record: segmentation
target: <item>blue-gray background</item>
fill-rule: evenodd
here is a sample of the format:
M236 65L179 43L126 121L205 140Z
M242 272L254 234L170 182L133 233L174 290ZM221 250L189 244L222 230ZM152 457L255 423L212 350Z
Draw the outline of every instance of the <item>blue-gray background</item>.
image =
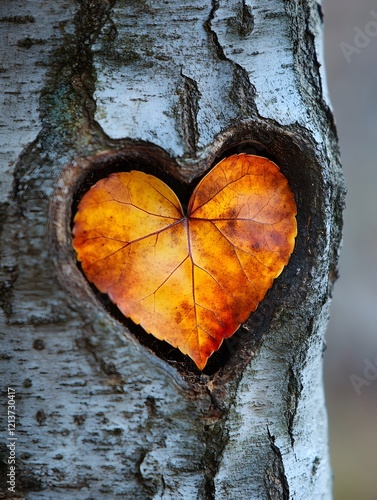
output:
M329 413L330 439L334 480L335 500L377 500L377 370L375 380L367 380L363 374L367 363L377 364L377 173L376 163L377 141L377 1L361 0L324 0L325 24L325 41L326 63L329 89L337 124L345 177L348 190L343 243L340 266L340 277L335 286L330 325L327 336L328 349L325 354L325 373L327 402ZM355 39L358 29L376 34L365 39ZM350 378L360 384L358 394L351 382ZM348 61L343 53L348 50L356 53L349 53ZM343 44L354 46L357 52ZM370 370L368 376L372 378L374 373Z

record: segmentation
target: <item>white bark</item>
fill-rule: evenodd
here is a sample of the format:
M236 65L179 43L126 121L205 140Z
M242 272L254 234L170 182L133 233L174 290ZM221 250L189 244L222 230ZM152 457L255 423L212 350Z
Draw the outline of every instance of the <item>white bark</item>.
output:
M343 190L334 129L319 62L321 41L321 10L316 1L195 0L117 1L114 5L104 0L8 1L0 4L0 33L7 48L3 55L0 83L4 96L1 123L2 183L0 213L3 224L1 271L2 388L13 387L17 393L17 491L28 499L70 498L241 499L331 498L331 476L327 445L327 424L322 382L323 340L340 239ZM188 361L175 360L158 346L144 347L127 327L109 314L77 268L70 238L70 213L75 190L94 163L79 158L108 150L137 162L155 158L169 173L187 183L201 175L224 150L250 146L252 140L262 144L287 175L298 204L299 234L292 260L256 312L223 350L208 372L200 375ZM99 155L94 161L97 169L110 161ZM0 443L6 471L6 439Z

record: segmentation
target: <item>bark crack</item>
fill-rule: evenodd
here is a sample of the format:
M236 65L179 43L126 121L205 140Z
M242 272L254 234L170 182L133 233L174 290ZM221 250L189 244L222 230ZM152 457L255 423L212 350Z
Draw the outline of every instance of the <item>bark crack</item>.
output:
M217 56L219 60L229 62L233 68L233 84L230 90L229 96L231 100L239 109L239 115L242 117L257 115L257 109L255 103L255 88L251 82L247 71L239 64L227 56L219 40L217 33L212 25L216 12L219 8L219 0L212 0L212 8L209 16L204 25L204 27L212 42ZM233 17L228 19L228 24L235 27L241 37L245 37L251 34L254 26L254 18L250 9L243 0L239 12Z
M209 16L207 20L204 24L204 27L206 31L213 43L217 56L221 60L226 61L228 60L220 43L218 39L217 33L215 31L212 26L212 22L215 16L216 11L219 7L219 0L212 0L212 7Z
M197 116L200 108L199 103L201 96L197 83L195 80L183 74L181 69L181 78L177 90L179 97L179 111L180 125L179 129L182 133L182 138L185 144L186 153L190 155L196 156L197 146L199 136L197 120Z
M202 466L205 478L204 489L204 496L205 500L215 500L216 496L216 492L215 479L219 469L221 460L226 446L229 440L229 436L227 428L224 424L228 416L229 411L231 404L230 400L226 405L219 394L219 388L209 387L208 385L207 390L211 400L211 404L208 412L206 416L206 422L204 426L204 435L206 446L202 462ZM230 399L233 400L232 396Z
M289 500L289 485L285 473L281 450L275 445L275 437L270 432L269 428L267 426L268 437L273 455L270 464L265 468L264 483L268 500Z
M228 27L234 28L237 33L242 37L246 37L246 36L250 35L253 30L254 26L254 17L252 13L251 8L247 6L245 0L240 3L240 8L234 17L228 18L227 23Z
M285 414L291 445L293 448L295 440L293 435L293 431L294 421L297 411L298 404L302 390L302 385L295 372L294 364L289 367L288 372L288 383L286 403L286 409Z
M293 52L295 63L300 70L299 78L303 75L306 81L299 82L299 88L304 100L310 104L316 103L315 110L320 115L324 115L323 123L329 124L330 130L334 138L334 143L337 143L337 132L334 117L324 97L322 81L320 70L321 65L318 59L315 44L315 35L312 28L311 23L313 16L317 16L322 24L323 20L323 13L320 5L317 3L314 11L308 1L300 2L300 4L292 0L287 0L284 2L285 10L290 19L293 45Z
M219 469L220 461L224 450L228 440L227 434L224 434L224 417L213 424L209 424L205 425L204 434L206 441L206 448L202 463L205 479L204 489L205 495L205 500L215 500L216 496L215 478Z

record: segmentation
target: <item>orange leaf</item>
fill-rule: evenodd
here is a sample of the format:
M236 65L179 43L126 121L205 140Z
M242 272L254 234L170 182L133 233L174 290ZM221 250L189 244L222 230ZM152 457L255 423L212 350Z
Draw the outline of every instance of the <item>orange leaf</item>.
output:
M287 264L294 247L294 240L297 233L295 200L286 180L275 164L268 159L252 155L240 154L222 160L201 181L192 194L186 216L177 197L170 188L157 178L138 171L115 173L95 184L81 199L74 221L74 247L86 277L103 293L107 293L123 314L159 339L167 342L192 358L199 369L203 369L212 353L219 348L223 340L230 337L258 306L275 279Z

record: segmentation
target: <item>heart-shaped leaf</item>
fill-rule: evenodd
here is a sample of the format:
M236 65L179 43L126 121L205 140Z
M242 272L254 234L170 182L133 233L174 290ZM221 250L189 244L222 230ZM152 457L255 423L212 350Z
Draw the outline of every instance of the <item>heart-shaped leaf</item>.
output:
M297 231L295 202L287 181L276 164L265 158L240 153L222 160L202 179L192 194L186 215L173 191L159 179L139 171L115 173L99 181L82 197L74 221L74 247L86 277L103 293L107 293L123 314L142 326L146 331L178 348L193 359L199 369L203 369L212 353L219 348L223 340L230 337L256 308L287 263L292 252Z

